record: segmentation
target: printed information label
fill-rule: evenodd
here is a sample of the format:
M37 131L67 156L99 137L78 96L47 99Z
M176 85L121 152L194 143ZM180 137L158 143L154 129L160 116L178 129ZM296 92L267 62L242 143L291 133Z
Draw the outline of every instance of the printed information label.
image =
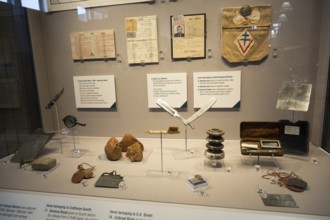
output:
M325 219L326 217L319 216L319 217L308 215L280 213L276 213L275 217L273 212L263 212L248 210L221 208L216 208L201 206L194 206L178 204L173 204L153 202L136 201L119 199L67 195L47 193L30 193L19 191L7 192L9 191L0 191L0 220L15 220L19 219L32 220L125 220L157 220L180 219L201 220L199 219L218 220L220 215L224 219L238 219L253 220L276 219L281 218L282 220L313 219Z
M149 108L160 108L156 103L157 99L161 98L161 99L165 101L169 104L174 108L182 108L186 107L187 103L187 73L170 73L166 74L147 74L148 92L148 102Z
M212 97L216 97L217 101L212 108L239 108L240 104L241 75L241 71L229 71L227 72L196 72L193 74L194 80L194 108L201 108L205 101Z
M116 108L116 103L115 84L113 75L107 75L103 76L73 76L74 82L74 86L76 105L77 108Z

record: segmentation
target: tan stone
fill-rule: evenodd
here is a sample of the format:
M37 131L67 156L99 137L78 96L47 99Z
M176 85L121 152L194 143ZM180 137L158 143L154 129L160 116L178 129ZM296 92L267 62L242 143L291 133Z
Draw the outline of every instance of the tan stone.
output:
M120 147L119 146L118 140L114 137L111 137L108 141L104 149L105 151L105 153L108 159L112 161L116 161L120 159L121 159L122 155L122 148Z
M129 146L127 149L126 155L131 161L132 162L140 162L143 158L143 147L141 143L137 142L133 143L135 144Z
M128 147L132 145L137 142L141 145L143 151L143 144L137 140L134 136L129 133L125 133L122 139L119 143L119 147L121 147L122 151L122 152L126 152Z

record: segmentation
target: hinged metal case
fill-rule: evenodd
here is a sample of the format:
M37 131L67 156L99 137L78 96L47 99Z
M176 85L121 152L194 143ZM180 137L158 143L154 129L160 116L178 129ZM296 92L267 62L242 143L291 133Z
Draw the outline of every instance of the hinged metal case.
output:
M278 122L241 122L240 127L240 142L241 154L244 155L269 156L283 156L283 149L280 142L280 127Z

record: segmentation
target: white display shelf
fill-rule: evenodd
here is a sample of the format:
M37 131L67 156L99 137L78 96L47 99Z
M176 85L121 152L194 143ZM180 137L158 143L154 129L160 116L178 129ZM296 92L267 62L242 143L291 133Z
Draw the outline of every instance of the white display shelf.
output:
M242 214L254 210L251 215L255 217L250 219L260 219L266 215L278 215L287 219L322 219L326 216L330 216L328 205L330 201L330 196L328 192L330 158L323 150L310 145L310 156L302 156L286 155L274 158L268 157L260 157L260 168L255 168L257 157L241 155L239 141L233 140L224 141L226 157L223 159L224 167L213 169L205 166L203 156L186 159L178 159L172 155L184 152L184 139L163 139L163 149L164 171L167 175L147 175L152 171L159 174L161 170L160 158L161 152L158 138L138 138L144 146L146 155L141 162L129 162L124 157L122 161L109 161L99 157L104 154L104 147L109 138L103 137L76 137L76 146L85 153L78 158L72 157L72 137L62 139L63 154L57 142L51 140L38 155L56 158L58 164L55 169L50 172L34 171L21 169L18 163L10 163L10 157L0 159L0 193L8 197L13 196L13 204L20 204L20 197L33 201L39 201L28 199L40 196L49 198L51 203L68 203L73 205L82 206L85 199L100 202L105 209L100 213L109 213L110 209L107 204L119 200L130 201L128 206L122 205L122 210L132 211L130 207L137 202L144 208L145 204L156 207L150 209L153 216L140 219L165 219L160 217L161 213L174 209L178 212L178 217L188 209L195 213L199 210L203 213L210 211L210 219L215 219L216 214L224 211L232 216L237 208L237 216L242 216ZM296 193L262 178L268 169L287 172L293 171L308 183L308 190L301 193ZM258 187L271 194L291 194L299 208L276 207L265 206L257 192ZM95 182L103 172L110 172L114 170L123 176L125 187L119 189L101 188L94 187ZM84 184L71 184L71 177L76 170L78 165L84 162L96 167L95 177L87 180ZM186 184L186 180L197 174L204 176L208 181L208 188L203 191L208 196L203 196L197 192L192 192ZM188 140L195 147L200 146L199 151L206 149L204 140ZM0 206L9 202L10 200L1 200ZM167 204L163 208L158 210L158 206L163 203ZM36 205L38 209L45 208L42 204ZM194 216L189 219L198 219Z

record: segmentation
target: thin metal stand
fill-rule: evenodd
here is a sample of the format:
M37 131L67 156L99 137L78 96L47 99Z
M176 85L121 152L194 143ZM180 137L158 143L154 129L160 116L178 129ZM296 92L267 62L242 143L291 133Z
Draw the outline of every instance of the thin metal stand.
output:
M260 165L260 155L258 155L257 158L257 165Z
M176 159L189 159L198 157L202 157L204 155L203 152L205 151L201 152L199 148L193 149L195 148L190 147L190 149L188 149L188 131L187 127L192 125L187 124L189 125L186 125L185 126L185 149L184 151L176 152L173 153L173 157Z
M81 156L81 152L80 150L76 148L76 142L74 128L71 128L70 130L72 135L74 148L73 151L73 156L78 158L79 157Z
M270 157L272 162L272 164L270 164L268 163L270 162L262 161L260 157L261 157L260 155L256 155L257 159L255 166L258 172L260 170L262 166L267 166L265 167L269 166L278 168L280 171L281 167L279 163L276 159L276 158L273 153L272 155L267 156L263 156L265 157L263 158L271 156ZM255 155L248 155L251 157Z
M160 138L161 154L161 170L151 170L147 171L147 175L150 176L165 177L169 177L173 178L178 177L178 172L172 171L172 169L168 169L168 171L166 172L164 172L163 159L163 145L162 141L163 137L163 133L160 133Z
M59 116L56 102L54 103L55 109L56 118L57 126L57 133L60 134L60 130L62 129L60 129Z
M185 125L185 151L188 151L187 142L187 125Z
M168 133L168 130L147 130L146 133L151 134L159 134L160 136L160 140L161 162L161 169L159 170L151 170L147 171L147 175L149 176L166 177L176 177L178 176L178 172L176 172L169 168L167 171L164 171L163 154L163 135L166 134L175 134L180 132L178 132Z
M294 115L295 111L293 109L292 114L291 122L294 123Z
M59 136L61 133L60 125L59 121L59 117L58 110L56 102L54 104L55 110L56 120L57 126L57 130L56 132ZM63 154L63 150L62 141L59 139L58 139L60 143L61 153L62 154Z
M160 134L160 138L161 152L161 171L163 174L163 154L162 139L162 133Z
M74 149L75 151L76 149L75 135L73 129L71 129L73 139Z

